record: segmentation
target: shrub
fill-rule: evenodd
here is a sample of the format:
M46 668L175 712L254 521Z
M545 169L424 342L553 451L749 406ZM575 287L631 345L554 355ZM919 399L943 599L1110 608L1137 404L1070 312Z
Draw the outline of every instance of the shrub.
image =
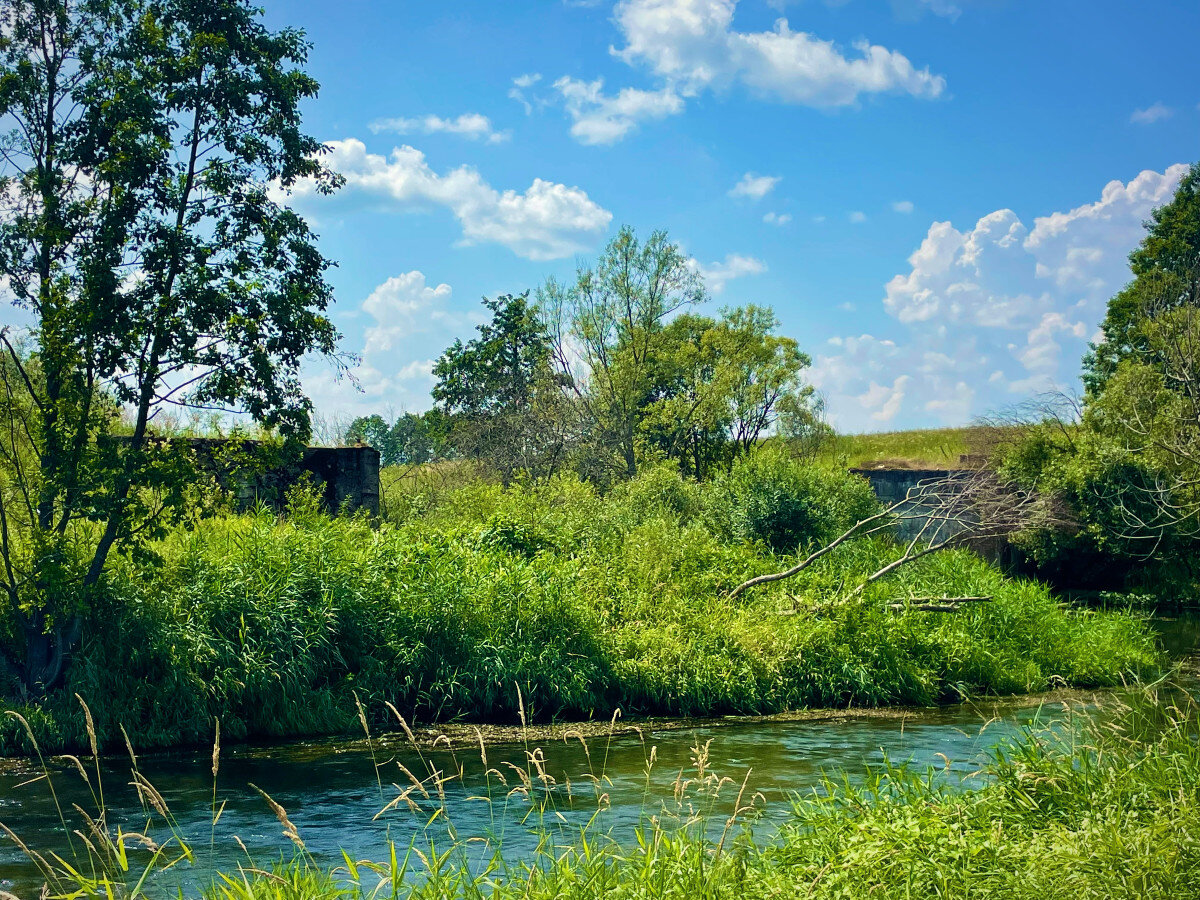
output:
M802 548L824 545L854 524L877 510L877 504L869 484L864 480L841 471L798 462L776 449L768 448L737 461L728 474L719 477L708 487L706 518L714 532L728 539L761 543L776 553L792 553Z

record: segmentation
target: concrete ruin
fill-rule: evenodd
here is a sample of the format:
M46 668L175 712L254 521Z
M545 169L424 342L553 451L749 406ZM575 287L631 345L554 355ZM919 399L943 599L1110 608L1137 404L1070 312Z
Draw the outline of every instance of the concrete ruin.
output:
M367 445L305 448L298 458L282 458L277 448L254 440L231 438L150 438L150 446L181 450L190 455L197 469L212 476L222 488L231 494L238 510L246 510L260 503L277 509L282 507L290 490L307 479L318 491L325 511L332 515L349 514L364 511L374 518L380 514L380 477L381 457L379 451ZM120 443L128 438L114 437Z

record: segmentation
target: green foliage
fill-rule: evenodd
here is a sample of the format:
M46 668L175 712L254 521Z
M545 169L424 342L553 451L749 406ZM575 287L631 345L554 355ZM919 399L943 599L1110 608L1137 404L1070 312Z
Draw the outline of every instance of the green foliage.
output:
M0 5L0 117L6 124L6 147L0 173L0 282L33 322L27 347L16 347L10 328L0 329L6 360L1 375L0 503L6 601L20 626L20 640L0 648L25 674L26 686L35 693L59 681L65 654L77 642L80 611L59 600L97 586L111 550L148 539L187 502L189 481L172 446L155 443L150 423L157 411L184 405L241 411L298 446L308 435L310 404L300 387L299 365L310 353L333 355L338 334L324 312L332 299L325 260L307 223L276 197L295 187L331 192L340 180L321 163L322 144L301 129L300 106L317 93L317 83L303 71L309 45L296 30L269 31L246 0L99 0L82 4L16 0Z
M607 719L618 706L628 715L714 715L770 712L808 706L926 704L970 694L1024 692L1060 682L1093 686L1113 684L1158 665L1152 638L1143 626L1125 614L1069 614L1037 584L1011 581L967 551L929 557L872 586L861 601L844 603L845 591L895 553L888 541L851 542L787 584L728 601L728 591L747 577L780 568L787 558L712 530L705 524L722 487L696 485L662 467L645 473L602 499L591 485L563 476L532 485L469 484L411 522L374 529L364 520L327 518L314 503L297 502L283 520L267 513L206 519L158 544L161 565L149 569L123 560L109 577L110 601L98 609L64 691L45 702L39 732L49 750L82 744L82 724L70 696L76 691L91 702L103 741L112 743L122 722L140 748L204 741L215 716L229 738L346 732L358 727L354 691L377 712L385 700L423 720L513 721L519 685L532 718ZM843 515L863 499L860 482L826 473L805 477L785 476L824 504L810 534L833 526L824 507L839 505ZM996 599L956 615L889 612L892 598L988 593ZM761 486L764 469L748 462L734 474Z
M678 314L663 330L650 398L638 424L639 437L677 463L685 474L704 479L737 457L755 449L785 411L792 421L814 412L813 388L801 384L800 373L812 363L792 339L773 334L779 323L771 310L752 306L724 310L719 320L693 314Z
M1200 579L1197 551L1200 535L1200 409L1195 402L1200 384L1200 167L1197 163L1182 180L1172 200L1152 215L1142 242L1130 257L1133 281L1110 301L1103 327L1104 339L1085 360L1086 401L1078 425L1047 420L1030 427L1024 440L1008 450L1001 465L1016 478L1058 498L1075 519L1075 527L1025 535L1020 539L1046 572L1084 586L1148 587L1176 602L1193 594Z
M1103 341L1095 346L1084 362L1084 379L1090 396L1095 396L1105 391L1106 383L1123 360L1143 357L1153 349L1145 331L1145 324L1159 315L1176 309L1200 307L1200 163L1195 163L1183 178L1172 200L1152 213L1143 242L1129 256L1134 281L1110 300L1102 327Z
M526 293L517 296L507 295L482 300L492 319L478 326L478 336L465 344L459 339L441 355L432 370L437 382L431 393L448 427L448 439L459 455L478 460L506 482L523 473L541 478L553 474L566 460L574 415L571 403L564 393L561 379L552 366L552 345L550 335Z
M816 458L823 462L853 467L876 463L912 468L953 468L960 464L960 457L974 453L983 436L983 429L966 427L962 428L927 429L848 435L835 435L821 445Z
M547 374L551 355L550 338L526 292L520 295L502 295L494 299L485 298L482 303L491 313L491 320L478 326L478 336L465 344L459 339L442 354L432 370L437 382L432 391L433 398L447 413L471 416L495 414L528 406L538 381Z
M714 531L733 540L760 542L775 552L785 554L818 547L831 541L854 524L878 511L878 505L869 484L864 480L832 469L796 463L778 448L772 447L757 454L739 459L728 473L717 476L709 493L708 519Z
M360 441L380 451L382 466L420 465L448 455L447 432L449 424L445 415L436 408L421 414L403 413L390 425L378 414L356 418L346 430L345 439L350 442Z
M579 390L592 437L602 451L591 456L598 461L609 457L627 478L636 474L639 466L638 426L654 396L665 360L666 338L664 333L669 317L680 309L703 302L707 297L703 281L680 246L670 241L665 231L654 231L644 243L625 225L606 247L595 266L581 266L573 284L562 285L552 278L538 289L537 300L554 339L556 362Z

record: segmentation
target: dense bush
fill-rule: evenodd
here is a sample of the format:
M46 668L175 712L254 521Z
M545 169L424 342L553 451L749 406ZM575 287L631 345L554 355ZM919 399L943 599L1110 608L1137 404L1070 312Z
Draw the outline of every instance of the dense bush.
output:
M214 716L228 738L344 732L358 727L353 692L381 712L385 700L420 719L515 720L518 686L536 719L607 717L619 706L627 714L704 715L762 713L814 705L926 704L978 692L1003 693L1042 689L1053 683L1106 686L1156 665L1157 657L1145 627L1125 615L1065 613L1036 583L1012 581L966 551L930 557L871 587L861 602L844 604L845 592L894 550L885 542L852 542L795 580L730 601L727 594L740 581L786 562L758 545L731 540L706 526L700 489L670 473L650 472L604 499L580 482L564 478L536 487L473 485L421 519L376 529L363 520L330 519L301 503L282 519L268 513L213 519L174 533L157 547L163 564L146 568L125 560L111 572L110 603L92 623L63 695L40 708L34 724L48 747L79 745L83 733L73 693L90 700L103 740L117 740L123 723L141 748L209 740ZM939 594L991 594L996 601L953 615L888 612L886 599ZM9 752L23 745L10 722L1 739ZM745 468L737 476L761 485L763 469ZM813 481L832 493L831 478L823 473ZM840 488L856 503L858 486Z
M731 540L761 542L776 553L787 553L827 543L858 521L876 511L877 505L869 484L864 480L835 469L797 464L775 447L739 459L728 473L717 478L709 488L708 519L715 532Z

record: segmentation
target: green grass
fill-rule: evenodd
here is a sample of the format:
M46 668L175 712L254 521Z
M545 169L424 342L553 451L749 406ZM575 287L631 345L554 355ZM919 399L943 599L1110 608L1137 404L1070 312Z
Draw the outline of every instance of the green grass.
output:
M374 529L364 520L329 519L303 503L282 519L267 513L209 519L156 545L158 564L121 560L61 694L22 709L48 750L87 746L75 693L91 702L102 744L119 744L122 724L139 749L205 742L217 717L228 740L355 732L359 727L354 695L382 717L386 701L421 720L516 721L519 686L529 715L539 720L608 719L618 707L626 716L760 714L796 708L933 704L969 695L1029 692L1057 684L1106 687L1154 670L1161 660L1145 624L1123 613L1067 612L1039 584L1009 579L967 551L933 555L871 586L859 600L846 593L895 551L885 540L849 542L798 578L729 599L731 589L749 576L776 570L795 558L746 539L758 529L838 527L805 512L804 496L778 499L787 516L756 515L732 538L725 518L729 491L759 491L753 478L701 487L657 469L605 496L568 477L535 488L471 483L406 519ZM993 595L995 601L952 614L888 611L888 601L903 597ZM24 736L12 722L0 726L0 747L6 753L28 753ZM838 481L798 479L794 490L816 490L824 516ZM851 495L865 488L840 474Z
M680 773L672 796L648 796L641 825L618 830L595 819L579 829L560 825L554 815L557 790L530 764L524 787L513 793L496 781L486 801L526 805L526 823L541 839L535 857L508 861L502 847L454 831L451 808L431 790L413 815L442 817L448 837L438 846L421 837L408 847L385 844L376 862L345 855L335 868L314 859L303 845L304 819L292 823L283 809L274 810L297 844L296 859L267 871L250 859L200 894L206 900L425 900L624 897L633 900L695 900L699 898L975 898L989 900L1107 900L1111 898L1192 898L1200 894L1200 714L1188 694L1148 690L1125 706L1110 702L1090 719L1069 717L1027 733L996 752L978 773L985 786L965 791L949 777L884 765L853 784L834 773L821 789L796 798L778 834L748 829L761 809L748 773L718 771L705 746L695 748L692 769ZM189 864L193 851L177 836L165 806L162 815L147 812L159 849L149 861L145 852L125 868L113 847L121 844L103 816L94 816L88 852L80 849L69 871L51 857L44 870L53 896L155 897L154 872ZM419 786L434 783L444 775L430 768Z
M978 453L984 429L965 427L833 436L820 453L820 459L830 463L840 463L852 468L874 463L880 463L912 468L937 468L958 466L960 456Z

